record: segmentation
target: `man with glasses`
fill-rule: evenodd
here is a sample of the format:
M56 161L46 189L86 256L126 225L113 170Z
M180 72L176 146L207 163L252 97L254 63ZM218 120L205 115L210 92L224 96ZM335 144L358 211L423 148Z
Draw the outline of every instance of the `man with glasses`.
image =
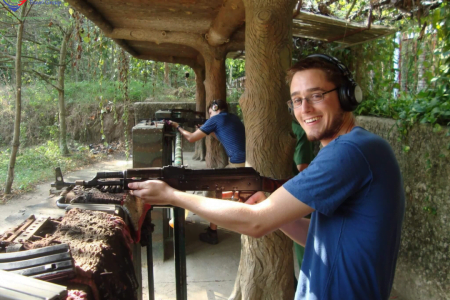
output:
M151 204L169 204L186 208L223 227L258 238L279 228L295 241L305 246L305 254L299 278L295 299L388 299L392 286L400 241L400 234L405 202L400 170L392 149L386 141L356 125L352 112L362 100L360 90L345 66L334 58L323 55L312 55L300 61L288 70L287 79L290 85L291 98L288 105L311 141L320 141L323 147L310 165L267 198L260 192L251 197L246 204L205 198L180 192L158 181L129 184L134 194ZM310 220L303 218L311 212L312 216Z

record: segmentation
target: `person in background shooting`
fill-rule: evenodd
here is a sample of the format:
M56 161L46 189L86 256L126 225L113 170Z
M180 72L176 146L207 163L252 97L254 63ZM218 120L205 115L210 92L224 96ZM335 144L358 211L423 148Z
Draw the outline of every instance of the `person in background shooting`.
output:
M210 118L193 133L188 131L183 128L176 122L170 121L169 124L178 130L185 139L192 143L206 137L207 135L212 134L224 147L229 159L229 163L226 168L245 167L245 127L239 118L235 115L228 112L228 105L226 101L222 100L213 100L208 107ZM199 237L201 241L211 244L218 244L217 224L210 223L210 226L207 228L205 233L201 233ZM212 198L212 193L207 195Z
M167 204L188 209L200 216L225 228L254 237L260 237L278 229L298 243L305 246L305 254L302 265L295 299L350 300L364 299L383 300L389 299L394 277L400 242L401 230L405 207L405 195L399 166L391 147L384 139L356 125L352 111L358 106L362 99L362 94L347 68L335 58L326 55L316 54L301 60L287 71L291 98L288 105L311 141L320 141L323 147L308 167L275 191L266 200L263 193L257 192L244 203L211 199L178 191L161 181L149 181L129 184L133 194L151 205ZM311 213L311 220L303 218Z

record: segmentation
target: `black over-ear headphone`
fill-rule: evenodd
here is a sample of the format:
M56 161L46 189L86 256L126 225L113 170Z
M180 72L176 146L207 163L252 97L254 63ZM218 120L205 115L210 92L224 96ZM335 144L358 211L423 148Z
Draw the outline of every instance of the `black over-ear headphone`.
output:
M306 57L307 58L320 58L334 65L341 71L345 78L346 83L341 86L338 91L338 96L342 109L346 111L352 111L356 109L358 105L362 102L363 98L362 91L358 84L354 80L351 73L345 65L340 62L337 58L328 55L322 54L313 54Z
M213 99L211 108L214 112L215 111L219 110L219 106L216 100L214 100Z

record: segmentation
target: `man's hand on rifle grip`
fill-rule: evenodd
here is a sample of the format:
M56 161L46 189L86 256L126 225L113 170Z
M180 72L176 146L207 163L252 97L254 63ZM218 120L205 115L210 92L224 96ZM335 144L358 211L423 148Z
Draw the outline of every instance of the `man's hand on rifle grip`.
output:
M258 191L249 197L245 202L247 204L254 205L252 204L257 204L263 201L267 198L264 192L260 191Z

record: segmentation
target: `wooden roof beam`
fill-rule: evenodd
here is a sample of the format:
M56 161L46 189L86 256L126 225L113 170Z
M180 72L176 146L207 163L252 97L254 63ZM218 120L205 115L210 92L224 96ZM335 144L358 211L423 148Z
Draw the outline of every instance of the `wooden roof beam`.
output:
M207 34L205 36L206 40L208 41L209 45L216 47L224 44L229 42L232 34L245 23L245 8L242 0L229 0L224 3L220 10L218 14L212 23Z
M200 34L180 32L176 32L157 30L146 30L130 28L114 28L111 33L105 34L108 37L114 39L119 39L141 41L153 42L157 44L167 43L178 44L189 46L201 52L201 45L204 39Z
M78 12L82 14L89 19L103 31L107 35L113 32L113 26L105 19L103 17L97 10L84 0L68 0L67 2ZM113 39L121 48L128 52L133 56L136 56L138 53L123 40L119 39Z
M141 54L143 55L139 55L135 56L135 58L145 60L149 60L161 62L172 63L177 64L186 65L190 67L203 66L204 68L204 62L202 66L197 60L183 57L169 56L158 55L148 54Z
M85 16L92 21L106 34L111 33L113 30L113 26L105 19L103 17L97 10L85 1L83 0L68 0L67 2L77 11Z
M106 34L107 37L120 40L129 40L153 42L157 44L169 43L183 45L191 47L203 55L211 51L210 47L201 34L168 31L152 30L145 30L129 28L114 28L110 34ZM233 40L223 46L224 48L220 51L236 51L245 49L245 42L240 40Z
M113 39L114 42L131 55L135 57L139 55L132 47L130 47L126 41L118 39Z

